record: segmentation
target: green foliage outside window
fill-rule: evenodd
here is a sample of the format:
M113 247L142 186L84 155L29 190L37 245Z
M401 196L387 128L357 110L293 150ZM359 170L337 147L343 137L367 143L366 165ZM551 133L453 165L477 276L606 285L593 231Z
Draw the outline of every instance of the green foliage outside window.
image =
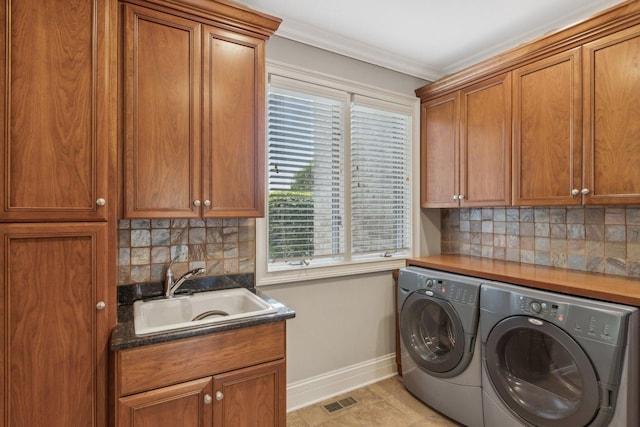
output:
M279 190L281 191L271 191L269 195L269 260L310 257L313 253L314 245L314 206L313 193L308 191Z

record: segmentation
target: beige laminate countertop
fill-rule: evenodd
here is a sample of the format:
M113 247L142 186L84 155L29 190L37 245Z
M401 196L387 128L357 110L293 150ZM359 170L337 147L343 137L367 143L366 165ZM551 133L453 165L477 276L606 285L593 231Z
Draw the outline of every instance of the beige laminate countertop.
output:
M439 255L417 258L407 260L407 265L419 266L482 278L535 288L636 306L640 306L640 279L557 268L460 255Z

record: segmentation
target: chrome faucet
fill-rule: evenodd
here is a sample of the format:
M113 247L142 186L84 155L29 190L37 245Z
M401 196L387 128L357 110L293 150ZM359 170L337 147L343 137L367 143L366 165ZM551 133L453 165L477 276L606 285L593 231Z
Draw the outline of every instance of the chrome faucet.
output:
M173 277L172 262L171 262L166 272L165 278L164 291L165 298L173 298L175 293L178 289L184 282L197 275L204 274L205 269L201 267L193 269L188 271L180 277L174 282Z

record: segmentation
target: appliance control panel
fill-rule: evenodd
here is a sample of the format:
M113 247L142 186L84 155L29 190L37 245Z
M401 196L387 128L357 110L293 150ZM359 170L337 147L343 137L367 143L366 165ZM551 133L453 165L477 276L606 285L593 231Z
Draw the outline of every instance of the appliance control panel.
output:
M557 324L565 324L567 312L567 305L549 301L542 300L520 295L516 298L517 308L524 314L528 314L545 319Z
M429 296L436 296L446 300L466 304L474 304L477 302L479 294L479 287L453 281L433 278L428 278L425 282L425 294Z
M603 310L586 309L580 306L534 298L528 296L518 295L516 299L517 308L523 315L527 315L548 321L561 327L575 336L581 336L593 340L604 342L617 342L621 321L620 317Z

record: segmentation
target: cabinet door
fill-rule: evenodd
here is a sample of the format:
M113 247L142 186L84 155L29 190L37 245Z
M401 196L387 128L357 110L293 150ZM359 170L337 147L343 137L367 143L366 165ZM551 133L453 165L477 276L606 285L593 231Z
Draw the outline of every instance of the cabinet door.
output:
M237 426L250 427L286 427L286 380L285 359L214 376L214 389L215 393L214 408L214 425L218 427L233 427Z
M459 193L460 206L510 206L511 195L511 75L508 73L461 90L460 103L460 189Z
M1 9L1 69L0 88L5 100L0 104L2 145L0 149L0 198L2 205L0 221L106 220L107 210L98 199L107 199L110 164L116 159L109 156L115 127L115 46L109 41L115 26L115 2L108 0L65 0L64 6L55 1L22 0L6 1Z
M118 427L156 427L160 426L183 427L211 427L213 414L212 393L212 379L209 377L120 398L118 398Z
M125 217L130 218L197 217L201 214L199 204L200 196L200 133L201 27L197 23L171 15L130 5L124 5L123 52L124 76L124 111Z
M459 93L448 95L421 104L421 207L428 208L458 207L459 179L458 121Z
M106 425L107 352L110 329L108 310L96 305L99 301L107 302L107 223L61 223L57 224L0 224L0 261L2 265L0 276L0 372L3 390L0 394L0 419L8 426L36 426L57 427Z
M636 26L585 45L584 50L584 130L585 152L584 187L588 192L584 198L584 204L636 204L640 202L640 26Z
M580 47L516 69L513 73L513 205L573 205L581 203L581 198L572 196L572 190L581 188L582 158L581 133L581 88Z
M265 55L264 50L264 41L211 27L205 27L203 43L203 190L203 217L260 217L264 215L264 80Z

